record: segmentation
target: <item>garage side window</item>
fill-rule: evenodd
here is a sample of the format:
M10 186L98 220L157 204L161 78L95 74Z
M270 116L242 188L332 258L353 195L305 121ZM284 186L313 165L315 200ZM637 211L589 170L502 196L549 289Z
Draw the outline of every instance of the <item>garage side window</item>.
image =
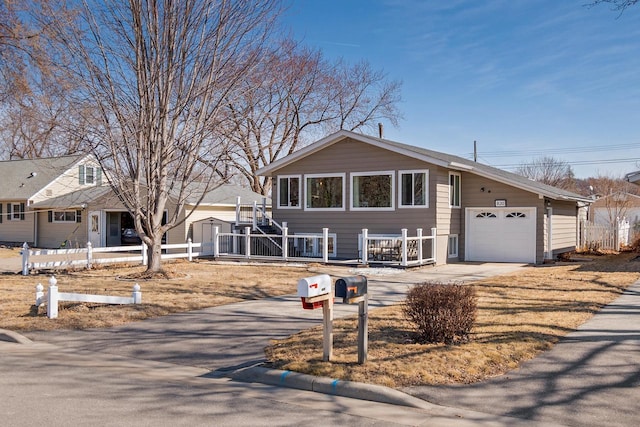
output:
M428 170L417 170L415 171L400 171L400 195L399 199L400 207L428 207Z
M450 207L455 208L460 208L461 206L460 188L461 180L461 176L459 173L449 172L449 189L450 203Z
M355 173L351 175L352 183L352 202L351 207L355 210L389 210L394 208L393 202L394 198L394 172L368 172L366 173Z
M306 200L305 209L332 210L344 210L345 202L344 203L345 187L345 174L328 174L326 175L305 175L305 190Z
M278 178L278 207L283 208L300 208L300 176L282 176Z

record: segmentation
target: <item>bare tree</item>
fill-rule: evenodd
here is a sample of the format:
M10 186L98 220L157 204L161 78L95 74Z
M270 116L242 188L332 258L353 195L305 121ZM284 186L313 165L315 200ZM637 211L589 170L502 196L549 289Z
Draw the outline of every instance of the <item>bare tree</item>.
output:
M638 3L639 0L595 0L589 5L594 6L600 4L607 4L611 5L612 9L621 13L625 11L628 8Z
M46 5L56 12L56 16L63 19L68 10L54 7L51 0L13 0L0 3L0 102L2 106L0 113L0 155L5 158L32 158L71 154L80 151L82 138L74 137L79 133L79 122L75 120L64 95L73 89L69 84L65 67L60 66L54 67L50 60L52 52L48 51L44 41L51 37L51 28L48 23L29 19L25 13L28 9ZM59 65L64 61L65 55L59 55L57 59ZM68 131L73 128L73 134Z
M230 100L234 100L241 80L257 63L264 43L279 9L278 0L243 1L239 0L130 0L126 2L110 2L83 0L68 20L61 20L44 7L40 21L57 28L52 47L58 55L68 55L73 60L67 64L79 89L73 92L73 105L93 108L88 110L84 128L88 140L118 197L133 216L136 230L149 248L148 272L161 271L161 239L166 232L184 220L181 216L185 202L195 196L198 203L207 191L215 186L212 172L224 150L208 144L206 154L203 146L218 129L220 110Z
M229 138L232 143L225 155L246 180L254 191L265 195L269 193L271 186L270 178L262 178L257 175L257 170L284 156L290 154L317 136L342 129L355 130L371 128L384 119L396 126L400 115L396 107L400 97L400 82L388 81L384 72L372 70L368 63L363 62L350 66L342 61L332 63L324 59L320 51L301 46L290 40L285 40L265 55L265 61L251 74L245 76L243 97L227 103L224 138Z
M514 171L518 174L539 182L556 187L570 190L574 190L574 174L570 165L563 161L549 156L545 156L533 160L527 163L523 163Z

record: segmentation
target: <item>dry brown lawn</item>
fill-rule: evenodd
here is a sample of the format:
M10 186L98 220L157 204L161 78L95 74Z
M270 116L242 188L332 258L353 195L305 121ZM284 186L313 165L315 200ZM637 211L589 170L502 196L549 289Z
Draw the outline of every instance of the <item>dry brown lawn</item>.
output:
M276 342L266 350L272 367L348 380L372 383L395 387L425 384L469 383L502 374L553 345L558 339L588 319L600 308L614 299L628 286L640 278L640 261L635 260L635 253L597 257L591 262L525 268L521 272L475 283L479 299L477 320L470 342L454 345L435 344L431 345L414 344L412 326L403 318L401 305L369 311L369 338L368 361L363 365L357 365L356 317L334 321L334 360L330 363L322 362L322 331L314 328ZM190 263L178 261L165 266L173 279L140 280L144 304L121 306L79 303L62 303L58 320L47 319L44 307L34 309L35 287L39 281L46 287L50 274L24 276L9 274L0 275L0 328L22 331L106 327L166 314L279 295L295 293L298 279L318 272L319 265L305 267L223 264L202 261ZM143 266L118 267L56 272L59 291L129 296L135 281L122 279L142 273ZM0 258L8 250L0 248Z
M332 362L322 362L322 332L320 328L307 330L283 340L275 341L266 351L272 367L339 379L378 384L397 388L408 386L475 382L505 373L550 347L560 338L587 320L599 309L616 298L627 287L640 278L640 262L634 259L637 254L623 254L616 256L597 257L593 262L569 265L530 267L521 272L497 277L475 283L478 299L477 319L469 342L454 345L414 343L412 325L404 319L401 305L370 311L368 359L364 365L357 365L357 317L334 321L334 356Z
M59 291L118 296L130 296L135 282L141 285L143 305L113 305L60 302L59 318L50 320L46 316L46 307L34 308L36 283L42 283L46 291L51 273L24 276L13 274L0 275L0 328L22 331L61 329L80 329L115 326L152 317L238 302L280 295L295 293L298 279L307 275L308 267L282 266L263 266L240 264L215 264L207 261L195 262L178 261L164 265L171 279L133 280L126 278L139 275L145 270L143 266L115 267L102 267L89 270L55 271Z

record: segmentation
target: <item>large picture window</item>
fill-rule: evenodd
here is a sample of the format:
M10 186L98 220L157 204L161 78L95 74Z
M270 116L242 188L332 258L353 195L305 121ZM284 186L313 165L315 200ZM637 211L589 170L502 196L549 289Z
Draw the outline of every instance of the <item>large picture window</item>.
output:
M283 208L300 208L300 176L283 176L278 178L278 207Z
M315 209L344 210L345 178L345 174L327 174L323 175L305 175L305 181L306 209Z
M394 198L394 176L393 172L369 172L365 173L355 173L351 175L352 201L351 208L355 210L390 210L394 208L393 202Z
M449 189L450 203L450 207L457 208L461 208L460 195L460 191L461 177L459 173L455 173L451 172L449 175Z
M428 207L428 170L416 170L412 171L399 171L400 181L400 193L399 202L401 207Z

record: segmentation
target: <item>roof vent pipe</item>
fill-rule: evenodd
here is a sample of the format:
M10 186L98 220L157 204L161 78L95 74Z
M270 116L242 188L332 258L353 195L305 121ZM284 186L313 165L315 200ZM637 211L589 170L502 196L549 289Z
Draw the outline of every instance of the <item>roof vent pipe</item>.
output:
M383 125L382 123L378 123L379 137L381 139L383 139Z

